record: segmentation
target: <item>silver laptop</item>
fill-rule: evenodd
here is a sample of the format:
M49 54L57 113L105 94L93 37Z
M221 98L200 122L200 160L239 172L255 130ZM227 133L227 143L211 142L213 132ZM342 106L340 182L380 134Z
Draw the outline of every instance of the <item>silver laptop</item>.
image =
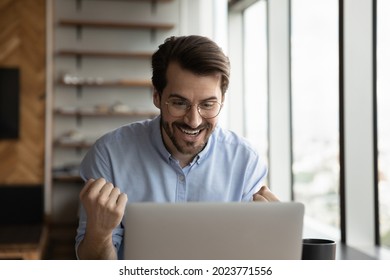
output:
M127 205L124 221L125 225L124 252L124 259L187 260L221 260L230 259L234 260L249 259L290 260L301 259L302 241L302 233L304 209L303 204L295 202L283 202L263 203L259 202L237 203L224 203L193 202L189 203L132 203Z

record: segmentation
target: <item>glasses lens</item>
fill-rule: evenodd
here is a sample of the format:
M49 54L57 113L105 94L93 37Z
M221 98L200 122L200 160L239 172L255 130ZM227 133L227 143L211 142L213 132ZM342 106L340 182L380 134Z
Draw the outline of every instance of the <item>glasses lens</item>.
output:
M207 102L200 104L199 103L198 110L200 115L205 118L212 118L216 117L219 113L221 108L221 104L217 103L219 102Z
M182 102L171 101L166 103L168 108L169 113L174 117L181 117L185 115L187 111L188 107L187 104L186 104Z

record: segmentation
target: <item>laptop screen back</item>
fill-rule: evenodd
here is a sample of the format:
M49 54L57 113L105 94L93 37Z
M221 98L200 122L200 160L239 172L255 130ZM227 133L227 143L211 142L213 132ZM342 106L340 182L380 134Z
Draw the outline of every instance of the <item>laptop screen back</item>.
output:
M302 241L302 234L304 207L302 203L287 202L265 203L214 203L199 202L195 203L178 203L174 204L162 203L132 203L126 207L125 218L124 259L166 259L170 260L215 259L221 260L226 259L301 259Z

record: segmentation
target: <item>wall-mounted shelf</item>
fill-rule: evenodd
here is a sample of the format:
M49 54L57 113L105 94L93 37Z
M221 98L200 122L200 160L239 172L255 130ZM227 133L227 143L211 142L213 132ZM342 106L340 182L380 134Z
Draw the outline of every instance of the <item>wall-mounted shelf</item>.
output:
M80 176L63 175L53 175L53 180L57 182L77 183L82 183L83 181Z
M164 23L142 22L130 22L108 21L103 21L99 20L99 21L90 20L68 19L62 19L58 21L58 24L62 26L77 27L103 28L127 29L135 29L168 30L172 29L176 26L172 23Z
M109 0L111 1L115 1L122 2L120 1L127 2L125 1L132 2L145 2L158 3L158 2L165 3L174 1L172 0ZM102 1L108 1L106 0L99 0ZM96 1L100 1L98 0L93 0ZM81 1L83 0L79 0L77 1Z
M63 116L94 117L124 117L145 118L152 118L157 116L159 112L149 112L143 111L138 112L134 111L126 112L113 112L109 111L105 112L94 111L96 112L88 111L77 110L70 112L72 111L68 111L60 109L56 109L54 112L55 114Z
M90 148L93 144L93 142L81 141L67 142L67 143L60 141L62 140L57 140L52 144L56 147L65 148L71 148L86 149Z
M74 50L68 49L70 50L61 50L57 52L57 55L64 56L74 56L97 57L118 58L136 58L149 59L153 56L151 52L129 52L111 51L107 51L85 50L78 50L72 49Z
M62 80L61 80L57 82L59 85L73 87L127 87L141 87L152 88L152 84L150 80L101 80L95 79L90 81L86 80L84 81L70 82L66 82Z
M151 4L152 10L153 11L157 10L156 9L157 3L168 3L174 1L172 0L109 0L112 2L145 2L143 3L148 2ZM76 0L76 2L78 10L80 10L81 6L81 2L82 4L83 0ZM93 0L96 1L108 1L106 0Z

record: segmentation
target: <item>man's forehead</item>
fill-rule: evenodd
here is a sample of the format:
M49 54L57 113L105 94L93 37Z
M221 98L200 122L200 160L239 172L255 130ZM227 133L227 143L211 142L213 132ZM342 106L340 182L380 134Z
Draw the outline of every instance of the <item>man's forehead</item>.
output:
M168 94L168 98L173 98L182 99L187 101L191 101L187 98L188 97L179 93L178 93L173 92ZM217 100L218 98L218 96L214 95L210 95L209 97L201 98L203 99L199 101L202 101Z

